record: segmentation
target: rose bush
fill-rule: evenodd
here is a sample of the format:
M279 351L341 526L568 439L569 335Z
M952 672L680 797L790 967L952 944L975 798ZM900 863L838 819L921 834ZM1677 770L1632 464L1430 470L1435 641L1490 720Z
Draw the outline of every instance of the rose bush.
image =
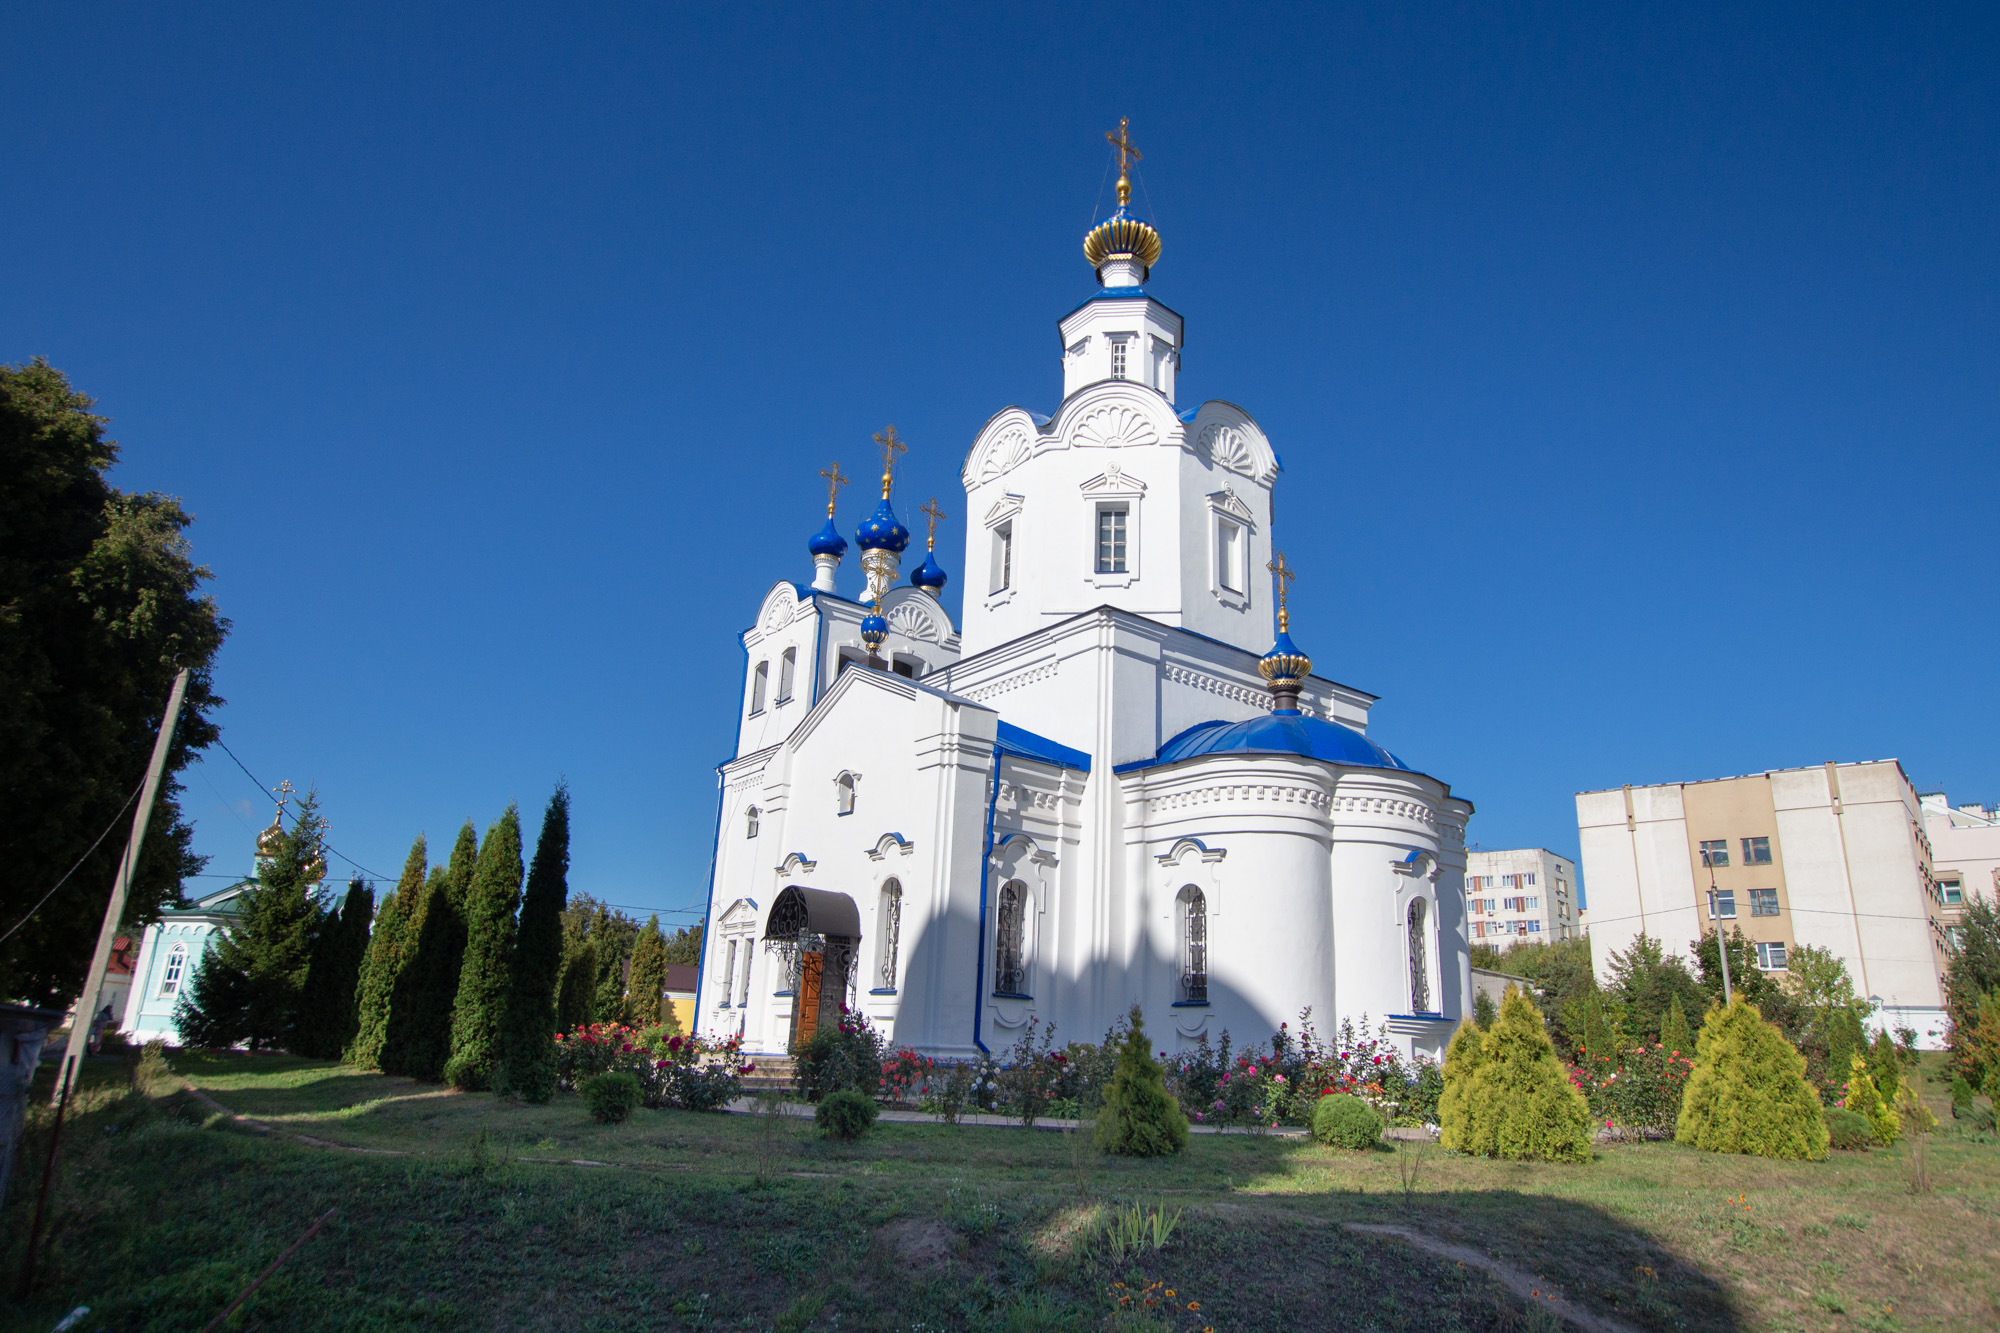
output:
M741 1094L741 1078L756 1068L742 1059L740 1036L721 1040L672 1034L662 1025L641 1032L620 1023L583 1024L569 1033L556 1035L558 1088L574 1092L596 1075L608 1072L628 1072L638 1080L642 1104L651 1109L718 1110Z

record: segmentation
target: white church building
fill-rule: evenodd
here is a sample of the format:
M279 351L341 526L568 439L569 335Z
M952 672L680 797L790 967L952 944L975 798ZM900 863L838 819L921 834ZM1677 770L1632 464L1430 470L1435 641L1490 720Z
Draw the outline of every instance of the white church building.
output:
M968 584L958 625L937 597L947 578L932 554L899 584L909 534L892 509L894 430L885 435L881 502L856 533L866 590L839 592L846 543L829 520L810 544L812 582L776 581L741 640L748 656L735 756L720 767L718 831L696 1008L702 1032L743 1035L746 1051L780 1053L846 1008L863 1012L892 1043L948 1059L1003 1052L1036 1017L1068 1040L1095 1040L1137 1001L1161 1050L1222 1036L1257 1043L1309 1006L1323 1032L1341 1017L1382 1019L1408 1049L1437 1055L1470 1001L1464 839L1471 805L1367 736L1372 695L1316 674L1286 632L1284 561L1272 544L1278 454L1250 414L1224 400L1176 409L1184 321L1145 288L1162 246L1157 231L1132 213L1122 170L1118 209L1084 240L1100 290L1059 322L1064 397L1050 416L1008 406L980 429L963 462Z

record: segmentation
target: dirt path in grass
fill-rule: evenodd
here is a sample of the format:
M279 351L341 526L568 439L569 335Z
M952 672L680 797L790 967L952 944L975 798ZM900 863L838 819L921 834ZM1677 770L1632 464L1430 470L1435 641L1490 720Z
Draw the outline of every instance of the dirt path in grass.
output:
M1558 1294L1552 1284L1470 1247L1450 1243L1402 1225L1357 1223L1343 1223L1347 1231L1394 1236L1423 1251L1476 1268L1488 1274L1521 1298L1543 1305L1565 1320L1590 1333L1638 1333L1630 1325L1581 1309Z

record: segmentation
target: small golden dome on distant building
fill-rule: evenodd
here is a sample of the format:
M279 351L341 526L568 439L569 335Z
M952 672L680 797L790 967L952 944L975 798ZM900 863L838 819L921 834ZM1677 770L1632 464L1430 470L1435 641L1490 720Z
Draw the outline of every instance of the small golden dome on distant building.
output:
M281 801L271 823L259 833L256 840L257 855L264 857L276 856L285 834L282 821L284 806Z

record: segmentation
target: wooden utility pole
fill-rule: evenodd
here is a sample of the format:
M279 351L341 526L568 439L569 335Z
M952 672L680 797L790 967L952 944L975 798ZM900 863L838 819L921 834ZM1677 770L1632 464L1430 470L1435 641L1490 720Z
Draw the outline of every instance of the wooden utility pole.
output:
M191 672L183 668L176 676L161 724L126 849L121 858L84 988L72 1021L63 1067L81 1072L81 1060L87 1049L90 1027L96 1011L96 1002L123 913L138 855L142 847ZM52 1101L59 1102L67 1087L59 1087Z

